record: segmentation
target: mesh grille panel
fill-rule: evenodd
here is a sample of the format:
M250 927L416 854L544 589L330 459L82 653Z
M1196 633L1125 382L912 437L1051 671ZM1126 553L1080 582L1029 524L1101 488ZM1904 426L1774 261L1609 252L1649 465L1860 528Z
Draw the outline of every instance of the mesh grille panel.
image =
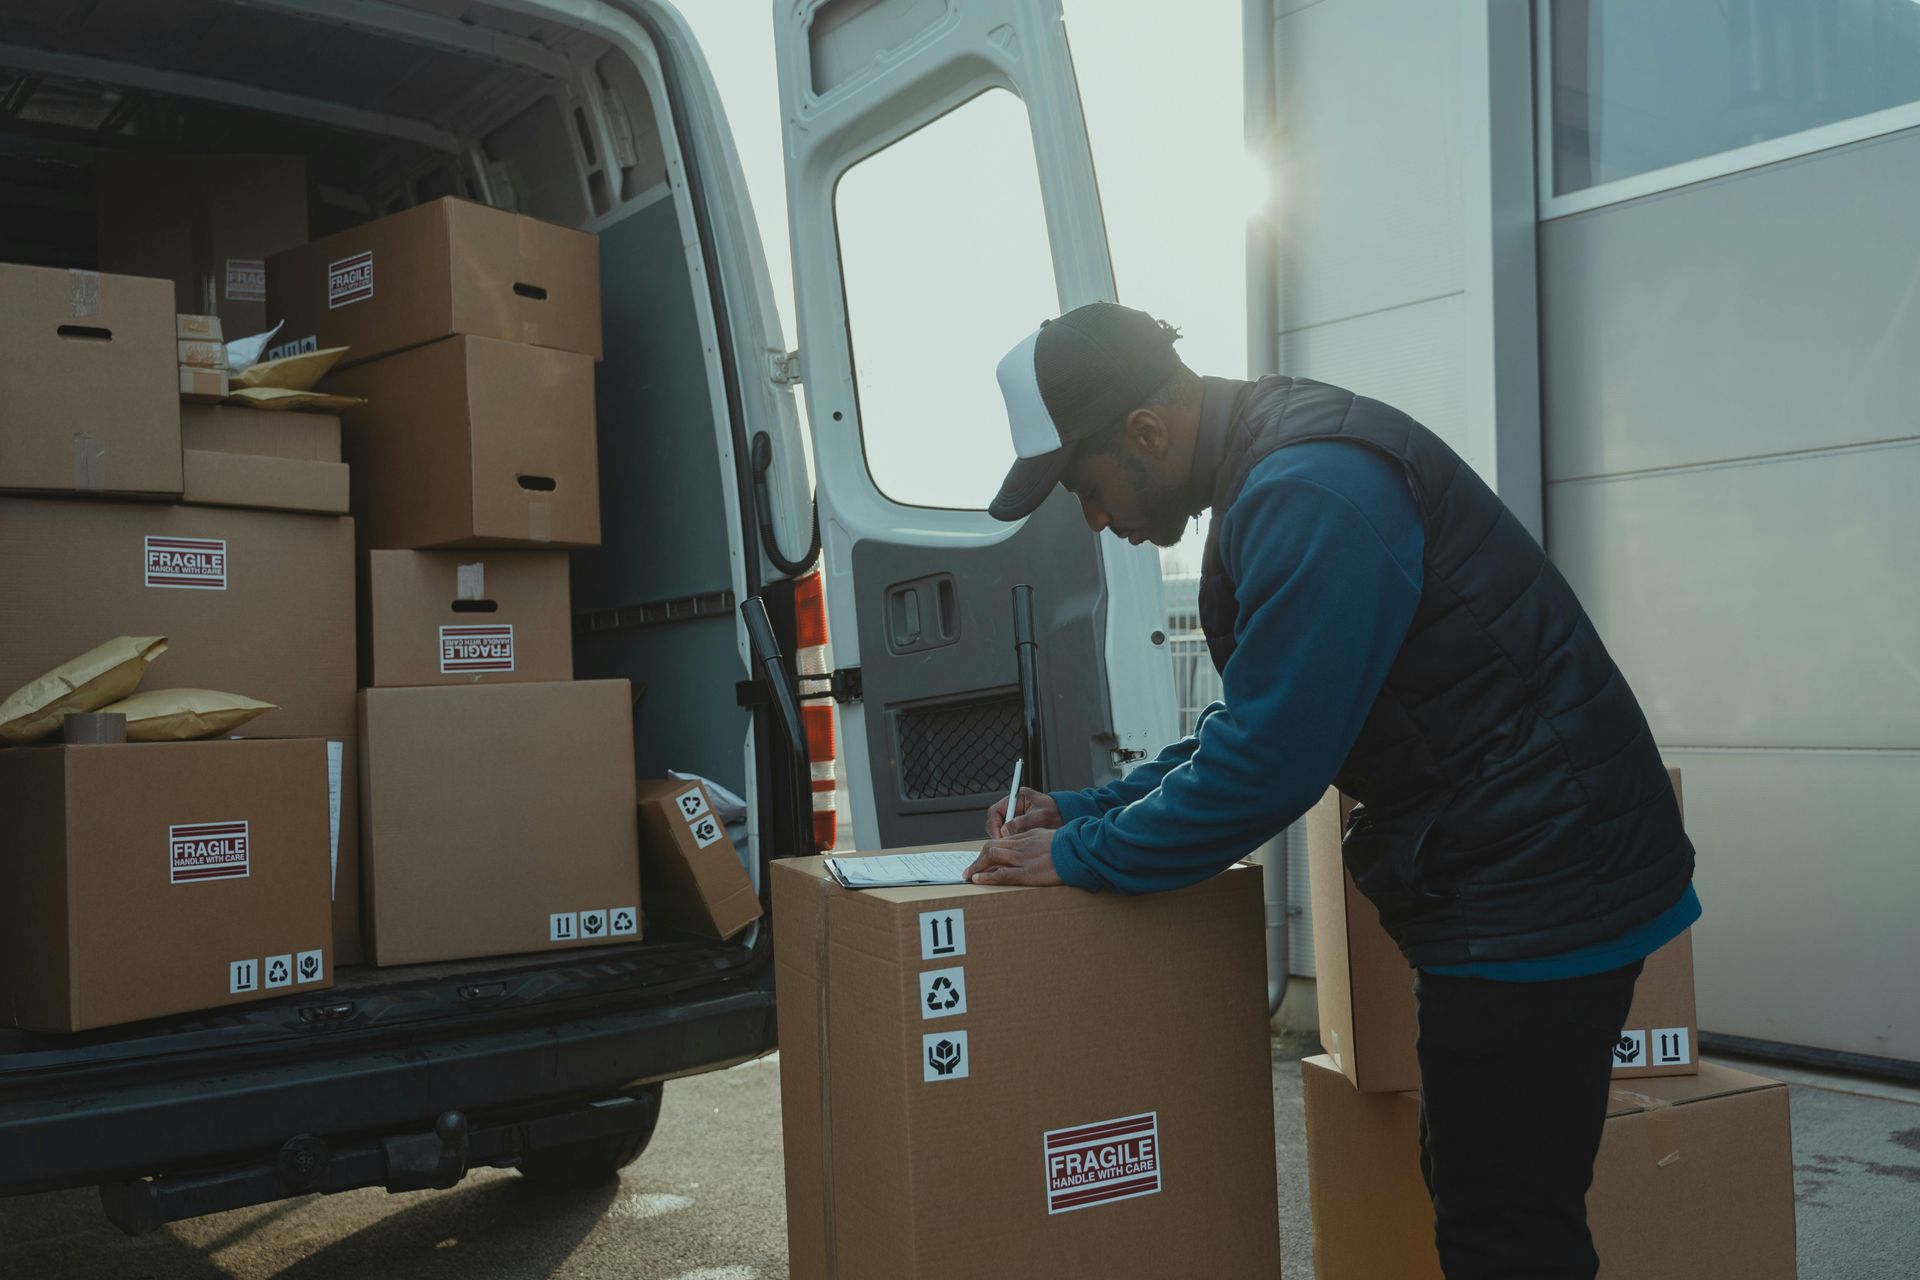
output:
M1019 697L1008 695L932 708L895 712L900 755L899 782L903 799L915 800L973 796L1005 790L1023 746Z

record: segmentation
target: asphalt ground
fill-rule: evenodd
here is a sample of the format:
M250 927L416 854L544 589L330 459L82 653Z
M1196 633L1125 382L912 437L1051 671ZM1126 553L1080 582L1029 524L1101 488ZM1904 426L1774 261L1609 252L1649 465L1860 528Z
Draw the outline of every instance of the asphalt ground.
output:
M787 1276L777 1064L765 1058L734 1069L668 1085L661 1124L649 1151L618 1180L586 1193L547 1192L510 1171L483 1170L450 1191L392 1195L376 1190L300 1199L175 1224L144 1238L128 1239L106 1221L91 1190L0 1201L0 1277L17 1280L429 1280L771 1280ZM1910 1280L1920 1273L1920 1092L1866 1080L1756 1067L1789 1082L1794 1129L1801 1280ZM1285 1272L1293 1278L1312 1275L1299 1070L1291 1052L1276 1045L1273 1073Z

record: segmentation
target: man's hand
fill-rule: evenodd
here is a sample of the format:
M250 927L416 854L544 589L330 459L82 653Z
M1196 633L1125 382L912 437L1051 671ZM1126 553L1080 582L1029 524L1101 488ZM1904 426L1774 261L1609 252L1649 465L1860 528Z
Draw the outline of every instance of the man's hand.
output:
M1041 829L987 841L978 858L966 869L965 877L972 883L982 885L1051 886L1063 884L1054 867L1051 852L1054 830Z
M1037 830L1050 830L1063 824L1056 804L1048 793L1023 786L1019 793L1018 813L1011 823L1004 821L1008 802L1003 798L990 809L986 825L987 834L992 840Z

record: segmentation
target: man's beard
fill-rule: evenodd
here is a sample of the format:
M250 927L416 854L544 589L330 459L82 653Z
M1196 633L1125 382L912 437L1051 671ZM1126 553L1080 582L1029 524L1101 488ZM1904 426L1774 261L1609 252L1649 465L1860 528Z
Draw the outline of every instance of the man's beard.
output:
M1122 460L1142 514L1144 534L1154 545L1164 548L1173 547L1181 541L1194 513L1190 510L1183 486L1164 479L1150 469L1144 461L1130 454L1123 454Z

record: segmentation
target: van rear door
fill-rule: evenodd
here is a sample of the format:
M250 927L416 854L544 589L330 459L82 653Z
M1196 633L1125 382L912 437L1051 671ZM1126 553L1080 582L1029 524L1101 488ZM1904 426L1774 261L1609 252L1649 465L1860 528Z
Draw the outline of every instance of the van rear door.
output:
M831 638L837 667L859 669L858 701L843 701L841 727L857 848L893 846L974 836L1023 751L1022 707L1014 647L1012 588L1032 587L1044 747L1036 763L1049 788L1079 787L1112 778L1121 764L1170 740L1177 723L1156 552L1090 533L1072 499L1060 491L1018 527L998 524L984 510L1014 456L993 371L1000 356L1046 317L1115 294L1100 202L1058 0L778 0L774 7L803 381L814 443Z

